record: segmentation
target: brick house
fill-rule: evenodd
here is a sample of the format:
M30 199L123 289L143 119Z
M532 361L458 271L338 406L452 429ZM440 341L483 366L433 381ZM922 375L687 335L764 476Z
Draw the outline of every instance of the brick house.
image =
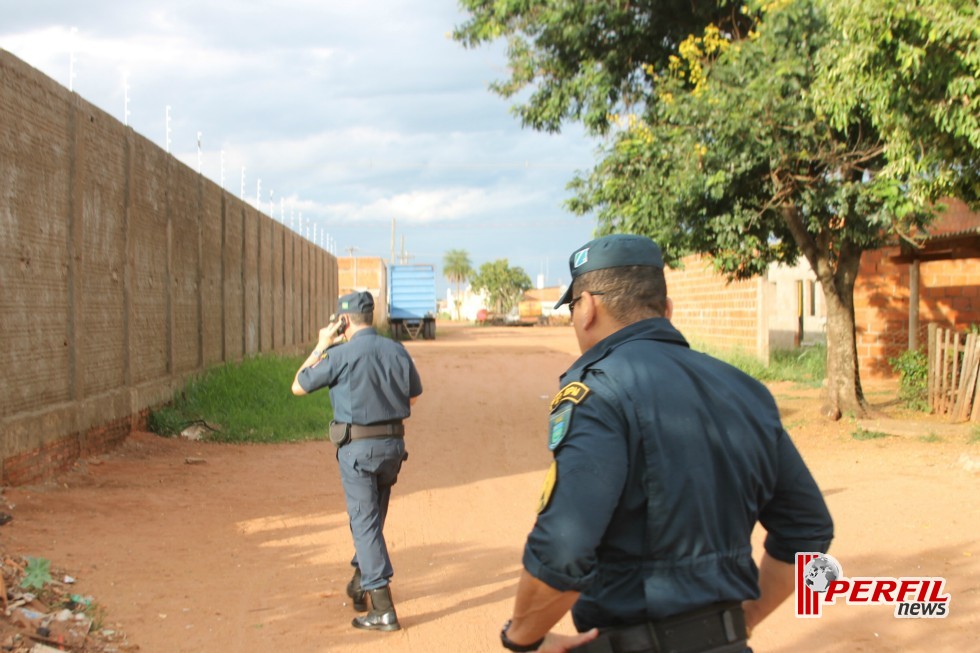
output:
M888 360L899 355L912 343L923 347L929 322L960 331L980 322L980 214L972 212L962 202L948 201L946 210L915 249L906 242L864 253L854 293L857 348L861 373L867 376L890 376L894 374ZM684 258L683 268L666 270L668 290L674 301L674 322L693 343L724 350L741 350L767 360L771 350L786 349L823 341L826 312L820 287L805 260L795 267L772 266L764 277L730 283L714 272L709 258L696 255ZM910 301L916 293L912 289L917 288L918 302Z

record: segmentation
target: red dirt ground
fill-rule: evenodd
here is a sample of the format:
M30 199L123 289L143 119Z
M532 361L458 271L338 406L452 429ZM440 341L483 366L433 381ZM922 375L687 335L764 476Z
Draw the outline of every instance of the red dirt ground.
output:
M76 469L51 483L7 489L4 496L14 520L0 529L0 546L9 554L43 557L77 577L76 593L93 596L114 623L146 652L422 652L499 651L498 628L510 614L524 538L531 526L549 455L546 445L547 408L560 374L578 355L569 327L476 328L440 325L437 341L407 342L426 387L408 427L409 458L394 492L386 533L396 572L392 587L403 630L386 634L355 631L345 593L351 544L333 446L328 442L270 446L215 445L135 433L115 452L80 462ZM858 426L849 418L833 424L819 417L819 391L783 383L773 387L786 424L828 498L838 533L831 550L847 576L944 576L952 599L947 619L895 619L889 606L827 605L820 619L797 619L789 602L757 629L751 643L757 652L903 651L958 652L980 650L980 515L977 502L980 443L969 443L970 429L951 430L934 418L904 415L894 404L894 384L866 387L870 401L886 417L902 419L907 436L865 440L852 438ZM573 631L566 618L559 628Z

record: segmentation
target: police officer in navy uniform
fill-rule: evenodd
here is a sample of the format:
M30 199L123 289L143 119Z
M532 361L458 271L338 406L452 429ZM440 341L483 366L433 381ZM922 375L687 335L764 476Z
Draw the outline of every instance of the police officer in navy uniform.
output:
M336 320L320 330L317 346L297 372L292 387L293 394L304 395L327 386L334 414L330 427L330 438L337 447L337 458L346 500L355 553L351 563L355 570L346 590L358 612L368 611L366 599L370 598L371 608L367 615L355 617L352 624L359 629L391 631L400 629L389 586L393 571L383 533L391 491L407 453L405 448L403 420L410 416L411 406L422 392L420 377L410 356L402 344L379 335L373 327L374 300L370 292L356 292L339 297Z
M540 500L536 522L527 539L513 616L500 633L505 648L515 651L738 653L748 650L747 634L793 592L795 552L826 552L833 536L833 524L821 492L783 426L774 399L762 384L723 362L693 350L669 321L673 307L666 293L662 253L650 238L620 234L598 238L577 249L569 258L572 284L555 307L567 304L582 356L561 376L561 389L552 401L548 445L555 456ZM750 538L757 521L767 532L760 568L754 562ZM548 633L570 608L578 636Z

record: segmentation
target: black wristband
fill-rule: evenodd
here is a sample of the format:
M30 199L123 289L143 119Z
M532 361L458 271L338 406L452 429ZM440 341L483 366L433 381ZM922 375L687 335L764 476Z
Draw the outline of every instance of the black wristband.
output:
M513 642L507 637L507 632L513 620L508 620L504 625L500 634L501 643L506 649L520 653L526 653L536 651L544 642L544 637L533 643L528 645L521 645Z

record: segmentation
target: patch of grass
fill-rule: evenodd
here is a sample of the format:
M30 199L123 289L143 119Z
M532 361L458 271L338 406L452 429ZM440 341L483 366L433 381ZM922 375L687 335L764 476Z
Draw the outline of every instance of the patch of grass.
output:
M208 431L207 440L225 442L283 442L325 439L328 424L333 415L326 390L308 396L296 397L291 393L291 385L296 371L306 357L258 356L240 362L220 365L193 379L177 394L169 405L151 413L149 423L151 431L168 436L177 435L190 424L203 422L215 430Z
M927 435L918 437L919 441L926 443L934 443L943 442L943 438L941 436L931 433Z
M971 434L968 437L968 444L980 444L980 425L977 425L972 428Z
M856 440L872 440L893 437L889 434L877 431L869 431L859 426L851 435L852 438Z
M820 387L826 375L826 348L823 344L790 350L778 350L771 352L768 366L752 354L739 351L718 351L711 348L692 344L694 348L727 362L753 377L763 382L787 381L810 387Z

